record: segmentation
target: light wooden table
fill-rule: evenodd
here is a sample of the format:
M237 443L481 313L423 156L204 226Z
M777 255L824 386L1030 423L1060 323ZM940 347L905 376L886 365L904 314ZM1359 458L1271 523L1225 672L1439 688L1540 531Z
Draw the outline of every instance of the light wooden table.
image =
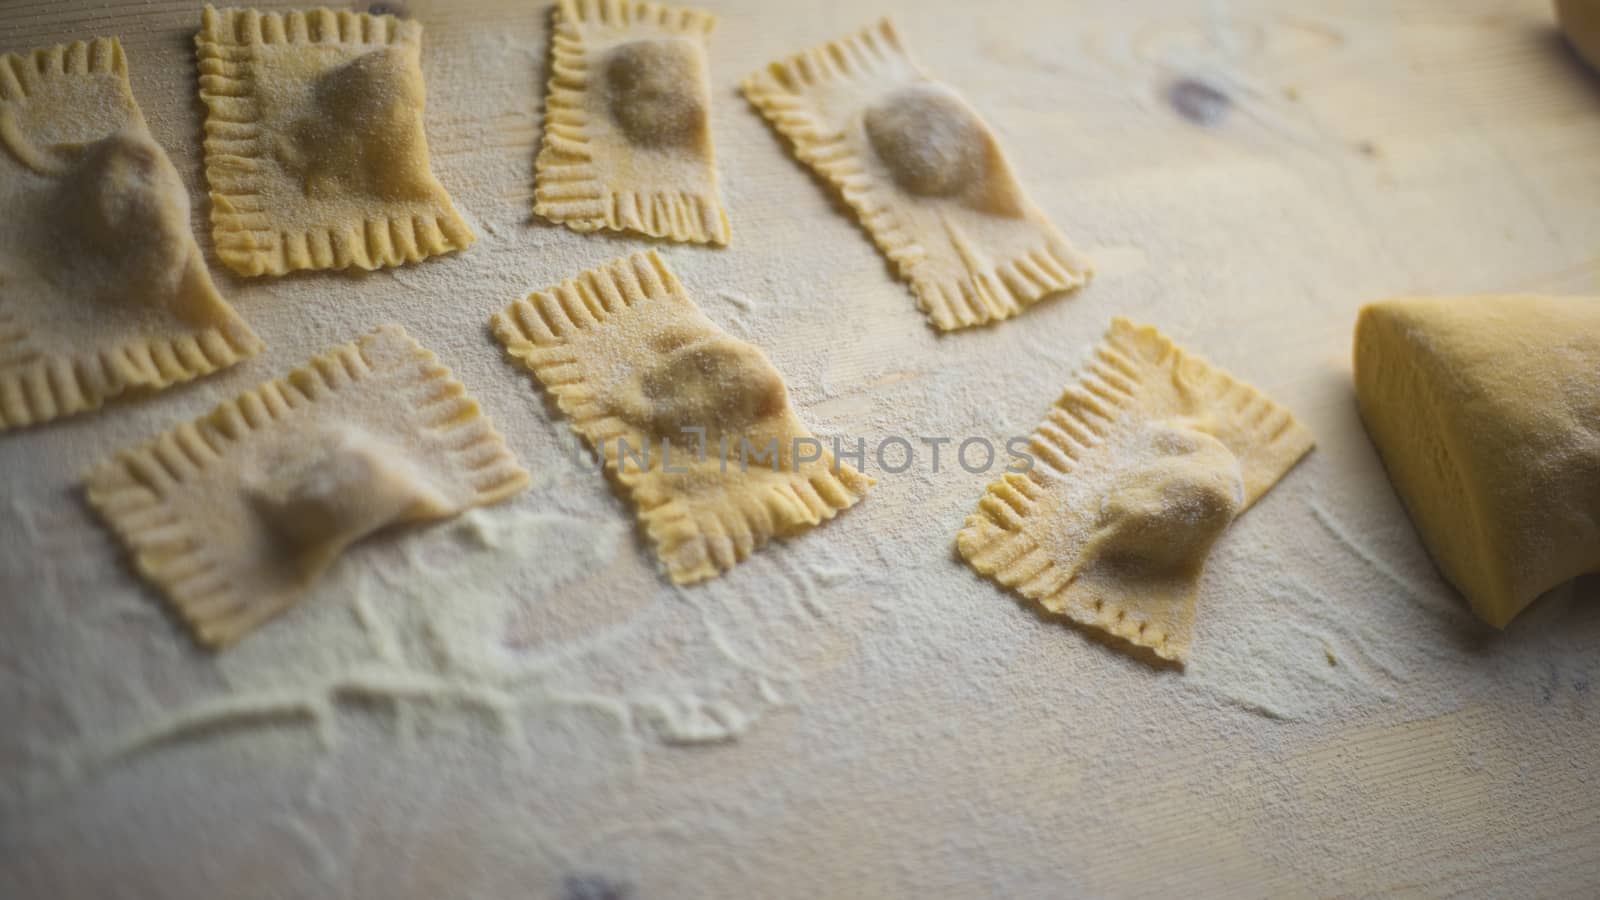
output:
M1032 426L1112 314L1149 320L1292 407L1319 436L1319 450L1229 533L1207 573L1196 655L1188 673L1156 672L1016 604L958 564L948 545L986 480L966 473L881 479L863 506L694 593L666 591L611 492L562 452L564 427L487 337L486 317L515 296L644 245L626 238L576 235L530 216L549 9L542 1L380 3L423 21L433 166L484 239L462 257L365 277L314 274L256 283L217 274L222 288L270 346L240 370L101 414L0 438L0 772L0 896L800 897L1158 895L1594 896L1599 887L1600 591L1592 579L1543 602L1501 636L1474 625L1426 562L1356 418L1348 377L1348 336L1359 304L1388 294L1511 291L1600 294L1600 82L1564 48L1543 0L1280 0L713 2L714 129L736 240L726 251L674 247L667 255L711 317L760 344L786 373L801 413L824 433L1010 434ZM595 564L554 525L495 563L502 593L527 592L503 642L509 655L571 651L536 694L484 694L514 709L512 734L438 694L465 678L335 694L332 713L279 686L350 673L351 584L405 562L385 541L356 551L303 606L219 660L190 647L76 500L75 477L98 458L378 324L400 320L456 369L537 474L536 488L507 510L621 534ZM738 78L769 60L893 14L921 60L986 113L1036 200L1101 268L1093 285L994 329L937 338L858 228L734 92ZM0 52L112 34L125 42L139 102L188 183L208 254L189 0L2 0ZM402 621L418 603L397 587L375 602ZM803 627L785 609L797 599L825 610Z

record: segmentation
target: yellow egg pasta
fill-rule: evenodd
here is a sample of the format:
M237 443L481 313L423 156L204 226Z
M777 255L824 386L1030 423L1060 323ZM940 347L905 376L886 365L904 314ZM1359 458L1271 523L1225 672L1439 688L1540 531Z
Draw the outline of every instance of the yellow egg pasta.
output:
M581 232L610 229L685 242L727 244L730 238L729 220L719 197L708 110L710 97L705 44L716 19L701 11L630 0L560 0L556 12L544 135L536 163L536 213Z
M1200 573L1211 548L1235 517L1255 503L1314 445L1311 434L1286 410L1256 390L1173 343L1155 329L1118 318L1075 383L1066 389L1030 440L1031 469L1009 472L992 484L957 538L958 551L976 571L1036 602L1049 611L1102 630L1169 661L1185 663L1192 638Z
M271 12L206 7L196 39L201 97L207 109L204 146L217 253L224 263L243 276L274 275L305 269L378 269L469 247L476 239L431 171L422 114L426 94L420 65L421 25L389 16L330 10Z
M230 366L262 349L260 340L218 294L190 229L188 197L181 178L149 130L131 92L123 48L115 38L0 56L0 335L0 432L102 407L106 400L131 391L153 391Z
M497 502L523 489L529 481L497 432L449 371L398 326L384 326L352 343L340 346L292 371L101 465L86 480L87 498L128 549L138 570L162 591L204 645L226 647L294 604L349 545L383 528L451 517L469 508Z
M1356 323L1353 378L1361 417L1417 530L1442 573L1465 595L1476 615L1500 629L1540 596L1580 575L1600 571L1600 297L1481 296L1397 298L1364 306Z
M791 408L783 379L758 348L729 336L706 319L655 251L622 259L515 302L493 319L493 331L510 353L532 371L631 498L662 563L675 583L692 583L719 575L774 538L806 531L859 501L873 480L840 462L809 431Z
M1078 288L1091 276L1091 266L1026 197L993 132L952 89L931 77L913 60L891 22L883 20L858 33L774 63L744 81L743 90L750 102L792 143L795 153L837 189L916 296L920 307L940 330L957 329L1009 318L1041 298Z

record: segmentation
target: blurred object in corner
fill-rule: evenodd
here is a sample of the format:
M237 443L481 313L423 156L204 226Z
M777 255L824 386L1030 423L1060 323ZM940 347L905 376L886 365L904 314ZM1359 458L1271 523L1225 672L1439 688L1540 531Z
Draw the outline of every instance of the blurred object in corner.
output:
M1576 52L1600 73L1600 0L1556 0L1557 17L1566 38Z

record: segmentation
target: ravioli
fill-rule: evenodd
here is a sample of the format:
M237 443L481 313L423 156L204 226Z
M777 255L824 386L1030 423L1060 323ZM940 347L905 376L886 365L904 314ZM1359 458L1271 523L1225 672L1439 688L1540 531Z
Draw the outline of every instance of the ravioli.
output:
M298 601L328 566L356 541L391 526L437 520L504 499L523 489L530 480L493 427L445 367L397 326L385 326L226 403L199 420L179 426L99 466L86 480L87 499L125 544L138 570L162 591L203 644L219 648L230 645Z
M1211 548L1237 516L1261 498L1314 445L1310 433L1282 406L1180 347L1154 329L1117 318L1077 381L1061 395L1030 439L1031 469L1009 472L991 485L956 540L959 552L976 571L1034 601L1048 611L1101 630L1170 662L1187 661L1196 615L1198 582Z
M178 173L150 133L129 86L124 50L115 38L0 56L0 228L0 432L100 408L107 400L132 391L153 391L228 367L261 350L262 343L217 292L189 226L189 199Z
M1435 562L1483 620L1500 629L1543 593L1575 577L1600 570L1600 299L1573 297L1485 296L1478 297L1397 299L1369 305L1360 312L1354 340L1354 374L1360 413L1395 487Z
M705 318L661 258L651 251L618 260L510 305L492 319L494 333L512 355L532 371L636 504L638 516L670 578L681 585L712 578L731 568L774 538L801 533L860 501L874 480L837 460L794 414L783 379L758 348L728 336Z
M795 154L830 182L857 214L863 226L911 288L921 308L938 329L953 330L1009 318L1043 298L1076 289L1091 277L1092 266L1026 197L993 132L953 89L931 77L912 58L887 18L858 33L774 63L744 81L743 90L750 102L792 143Z
M305 269L381 268L467 248L476 239L431 171L422 115L426 94L420 65L421 25L389 16L329 10L270 12L206 7L196 39L201 98L207 109L204 146L217 253L224 263L243 276L276 275Z
M727 245L731 235L728 217L719 197L708 111L710 100L705 44L716 19L697 10L624 0L560 0L556 13L544 135L536 163L536 213L580 232L608 229L685 242Z

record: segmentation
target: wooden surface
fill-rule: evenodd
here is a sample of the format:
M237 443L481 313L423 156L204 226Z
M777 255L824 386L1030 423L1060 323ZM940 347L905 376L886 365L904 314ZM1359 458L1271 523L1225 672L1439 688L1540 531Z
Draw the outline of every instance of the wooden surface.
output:
M737 333L741 314L715 297L755 298L752 332L785 373L805 418L834 433L890 423L919 432L1031 427L1111 314L1146 318L1295 409L1319 437L1319 450L1225 540L1207 576L1195 662L1188 673L1156 673L1007 599L944 552L985 478L889 479L857 510L770 557L879 547L875 572L824 592L846 618L825 666L730 741L690 748L644 734L625 778L608 778L600 754L577 750L512 769L469 728L433 736L419 762L388 738L386 712L350 749L313 764L304 735L231 731L218 740L245 762L187 742L43 800L8 806L0 825L0 893L9 896L886 896L1247 895L1592 896L1600 886L1600 789L1593 762L1600 726L1590 687L1600 629L1593 578L1537 607L1503 636L1466 622L1420 552L1358 423L1348 382L1348 339L1357 306L1377 296L1505 291L1600 294L1600 82L1561 44L1547 3L1476 0L1026 2L719 3L713 54L716 140L735 236L728 250L674 249L669 258L710 315ZM55 510L79 556L60 566L38 529L13 528L0 584L0 647L16 674L0 686L0 715L25 725L0 745L21 772L27 743L78 742L133 727L118 685L147 682L146 717L240 687L234 671L185 644L170 619L139 618L87 654L41 608L93 609L86 585L115 587L149 605L73 498L73 477L100 456L388 319L401 320L458 371L542 478L527 502L621 520L628 511L558 450L563 429L489 341L482 323L507 300L644 244L553 229L530 216L548 14L542 2L377 3L423 21L434 169L487 240L460 258L362 278L320 274L259 283L217 278L272 349L243 371L99 416L0 439L0 472L15 509ZM766 61L843 33L892 12L918 56L994 124L1035 200L1100 267L1094 284L992 330L933 336L860 230L734 92L737 79ZM1325 584L1317 602L1329 622L1360 616L1404 661L1376 699L1306 704L1287 722L1195 689L1221 667L1233 628L1302 614L1267 597L1258 573L1276 562ZM107 34L123 38L141 105L189 184L208 256L191 49L199 5L185 1L0 1L0 52ZM651 621L666 601L643 546L625 545L616 561L553 594L564 604L525 640ZM239 657L309 638L334 599L320 595ZM327 768L328 800L284 819L291 788ZM765 561L726 581L757 607L771 591ZM1296 674L1269 654L1251 674L1265 697ZM684 670L645 667L639 683L697 675L691 645ZM933 549L912 559L893 556L919 528ZM57 721L80 698L97 715L71 729ZM1436 604L1416 614L1407 584Z

